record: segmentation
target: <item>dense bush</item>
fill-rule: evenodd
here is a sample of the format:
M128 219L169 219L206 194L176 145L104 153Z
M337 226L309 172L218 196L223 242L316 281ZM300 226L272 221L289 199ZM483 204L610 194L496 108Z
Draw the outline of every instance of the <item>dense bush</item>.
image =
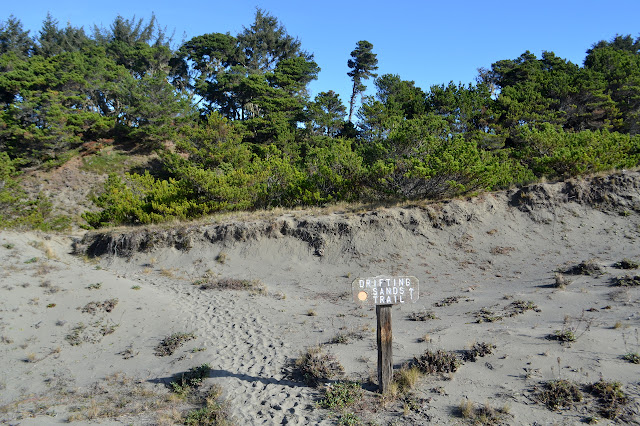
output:
M96 27L90 36L69 24L63 29L49 16L38 36L32 39L17 18L8 19L16 34L0 46L0 143L2 182L0 189L0 225L50 228L65 225L51 217L51 205L44 197L28 200L15 178L18 167L56 167L81 152L91 153L102 139L117 147L133 145L141 151L157 150L161 164L151 173L112 174L93 201L100 210L82 215L91 227L191 219L219 211L315 205L341 201L379 201L452 197L528 183L541 178L557 179L614 169L637 167L640 163L640 49L640 38L621 36L592 45L582 68L545 50L540 59L528 51L514 59L499 60L480 72L475 84L433 85L427 92L397 75L386 74L374 79L375 94L364 97L355 122L351 122L356 93L364 93L363 74L352 70L354 89L348 121L342 99L333 91L321 92L311 101L307 85L318 77L320 67L275 17L258 8L254 23L238 34L212 33L196 36L174 48L153 15L149 21L118 17L108 29ZM361 41L358 48L366 47L370 70L378 63L370 42ZM1 37L6 25L0 22Z

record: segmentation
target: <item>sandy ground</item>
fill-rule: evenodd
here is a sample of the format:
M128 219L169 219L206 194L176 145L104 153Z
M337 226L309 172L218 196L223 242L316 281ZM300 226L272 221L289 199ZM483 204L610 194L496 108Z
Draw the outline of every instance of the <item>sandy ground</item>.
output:
M237 424L337 424L341 414L318 407L321 389L305 385L292 372L291 364L310 346L321 345L344 366L346 378L363 382L366 401L350 409L363 421L378 424L467 424L459 409L461 401L509 408L498 423L520 425L579 424L596 417L600 424L640 424L640 366L622 359L623 355L640 351L640 286L614 286L615 277L640 275L640 270L623 270L615 264L624 259L640 261L640 176L636 171L586 182L548 184L438 204L312 215L307 212L290 212L277 218L193 225L189 227L121 230L104 235L75 236L75 251L102 255L95 257L72 253L73 236L2 231L0 240L0 423L42 425L74 421L78 424L171 424L186 402L172 399L167 385L175 375L205 363L212 367L203 387L219 386ZM396 369L428 350L452 351L461 355L476 342L495 344L494 352L474 362L465 361L455 373L426 375L407 399L382 400L375 395L377 361L375 308L357 306L350 292L354 278L380 275L414 275L421 281L419 302L393 306L393 359ZM536 394L547 380L566 379L584 386L601 379L620 382L629 401L616 420L601 419L595 398L553 412L538 401ZM202 289L202 283L222 279L257 280L266 292ZM169 356L158 356L157 349L162 340L177 332L194 335ZM563 273L567 286L556 287L556 274L588 261L602 269L595 275ZM548 338L558 331L572 331L578 339L570 343ZM409 317L415 313L429 313L436 318L415 322ZM129 400L105 402L105 395L126 395ZM517 311L523 304L535 309ZM167 401L154 405L153 398Z

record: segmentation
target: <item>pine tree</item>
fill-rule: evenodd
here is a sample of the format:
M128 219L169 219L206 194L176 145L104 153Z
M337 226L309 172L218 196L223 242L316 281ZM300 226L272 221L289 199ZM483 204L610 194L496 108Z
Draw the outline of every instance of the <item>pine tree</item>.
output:
M358 42L356 48L351 53L352 59L348 60L347 65L352 70L347 73L353 80L353 88L350 101L349 122L352 122L352 118L356 96L364 91L366 88L362 81L372 77L378 77L373 71L378 70L376 54L372 53L373 46L370 42L362 40Z

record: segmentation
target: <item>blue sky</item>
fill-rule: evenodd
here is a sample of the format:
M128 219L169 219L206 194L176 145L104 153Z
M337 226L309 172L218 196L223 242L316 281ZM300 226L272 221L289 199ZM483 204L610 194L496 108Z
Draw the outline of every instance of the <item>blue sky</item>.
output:
M229 32L234 35L253 22L256 7L262 8L278 18L292 36L299 38L304 49L314 54L321 71L318 80L309 85L313 95L330 89L338 92L346 106L351 88L346 62L359 39L372 42L379 61L379 74L398 74L403 80L414 80L424 90L435 84L474 82L479 67L488 67L497 60L515 58L528 49L540 58L542 51L553 51L559 56L582 66L586 49L599 40L609 40L617 34L640 36L640 0L568 0L526 2L517 0L505 1L408 1L404 0L355 2L346 0L305 1L277 0L141 1L112 0L108 2L22 0L3 5L0 22L12 14L21 20L25 29L36 35L49 10L62 27L68 22L75 26L82 26L89 32L93 25L108 27L117 15L148 19L153 11L160 24L175 32L175 42L211 32ZM373 84L368 81L368 94L373 94Z

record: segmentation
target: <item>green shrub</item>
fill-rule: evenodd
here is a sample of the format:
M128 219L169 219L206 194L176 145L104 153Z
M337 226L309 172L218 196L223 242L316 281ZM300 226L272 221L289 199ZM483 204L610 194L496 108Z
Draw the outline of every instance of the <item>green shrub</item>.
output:
M336 409L340 410L361 400L363 395L361 384L356 382L338 382L327 385L324 389L324 394L318 403L321 407L329 409Z
M173 381L170 384L171 389L176 393L185 396L194 389L200 387L205 379L208 377L211 367L207 364L203 364L201 365L190 369L185 373L175 376Z
M521 142L515 156L519 158L539 177L548 177L552 178L576 176L583 174L609 170L636 167L640 162L640 135L632 136L604 130L596 131L566 132L548 123L544 123L537 128L522 126L518 138Z
M27 229L36 229L44 231L58 231L70 228L71 221L69 217L59 215L57 216L52 215L52 204L46 196L40 194L34 199L29 199L18 179L19 174L16 167L16 162L11 160L6 152L0 152L0 227Z

